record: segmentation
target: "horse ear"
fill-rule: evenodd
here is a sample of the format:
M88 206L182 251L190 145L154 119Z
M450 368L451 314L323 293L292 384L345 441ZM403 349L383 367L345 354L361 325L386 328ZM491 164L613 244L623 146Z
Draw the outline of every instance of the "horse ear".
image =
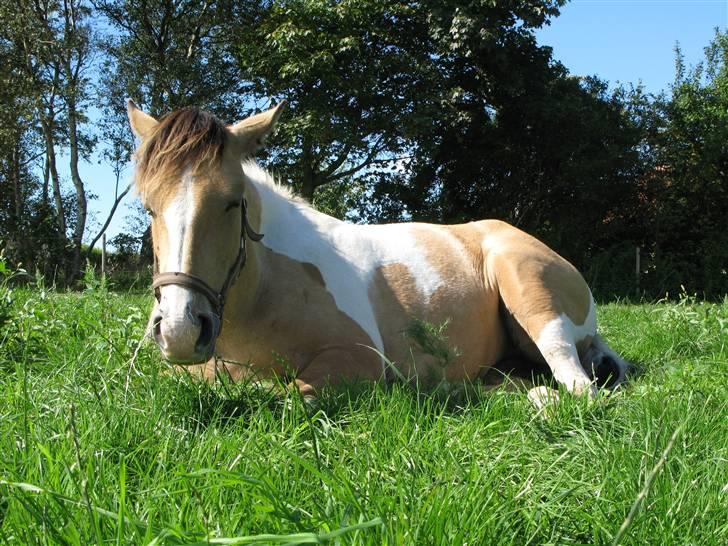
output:
M156 119L140 110L135 104L132 99L127 99L127 111L131 127L135 135L142 140L144 140L151 135L158 123Z
M252 116L228 128L233 136L241 155L248 156L253 154L262 147L267 136L273 129L286 104L285 99L275 107L267 111Z

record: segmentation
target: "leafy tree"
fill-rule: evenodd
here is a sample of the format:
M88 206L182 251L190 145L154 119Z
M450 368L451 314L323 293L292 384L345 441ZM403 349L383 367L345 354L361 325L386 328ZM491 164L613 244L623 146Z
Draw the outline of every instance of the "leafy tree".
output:
M70 240L71 257L67 272L68 278L76 278L80 272L81 246L86 225L87 209L87 196L78 168L79 159L87 155L94 142L82 127L85 120L85 110L88 105L89 90L86 72L90 65L93 46L89 20L90 11L84 0L42 0L33 2L22 0L18 2L3 2L0 6L0 21L2 40L14 52L16 63L14 68L29 83L27 99L32 108L32 126L42 138L45 149L45 166L41 197L45 215L48 211L49 179L52 179L57 223L60 236L65 240L67 233L69 211L65 210L56 163L55 149L59 144L67 145L71 178L74 189L74 222Z
M236 64L232 61L226 37L232 26L245 26L249 10L254 11L255 3L235 0L218 0L169 2L165 0L94 0L95 7L105 18L112 30L103 40L103 49L108 56L104 61L100 103L106 113L115 112L125 116L124 97L131 97L149 113L158 117L183 106L195 106L211 111L223 119L234 120L240 113L242 101L238 92L239 76Z
M21 16L16 2L2 1L0 5L0 49L3 62L0 68L2 75L0 110L2 117L0 132L2 151L6 154L7 180L12 186L13 213L4 225L8 232L7 237L12 237L11 233L19 227L22 213L26 213L24 196L31 196L35 182L25 187L20 176L21 164L26 170L33 165L33 161L42 156L41 149L32 134L37 117L44 122L57 118L53 108L59 70L48 70L52 35L48 34L44 25L34 29L35 16L41 15L45 18L49 10L54 9L45 3L38 3L32 17ZM58 220L61 233L65 233L65 225L62 212L61 196L53 151L55 136L49 134L52 143L46 150L46 175L42 190L44 203L48 202L48 175L53 174L55 201L60 214ZM52 127L52 121L46 127Z
M81 128L87 92L84 70L88 67L91 47L87 8L81 1L69 0L62 3L52 0L34 2L0 2L0 42L7 51L8 70L15 82L24 82L22 86L9 86L4 89L15 98L3 104L24 105L22 109L8 112L23 123L20 131L16 131L10 149L27 149L33 160L24 160L23 165L28 173L35 159L46 156L40 196L36 195L38 187L30 173L20 185L19 170L13 170L10 178L13 182L17 216L21 211L25 224L15 224L23 240L23 258L38 267L44 262L59 261L62 269L65 263L65 252L59 250L66 241L67 215L56 165L55 147L60 143L67 144L70 156L69 165L75 192L74 226L69 246L72 258L67 273L71 278L78 273L82 240L86 219L86 196L84 186L78 172L78 160L88 149L91 142ZM49 203L49 180L53 182L55 221ZM33 244L36 237L44 241L43 245ZM45 250L50 246L56 249L51 253ZM50 229L54 221L58 229ZM40 154L33 150L44 149Z
M105 54L98 94L98 104L103 114L99 129L106 144L104 157L115 166L117 177L116 199L112 214L127 191L118 188L118 171L130 160L134 147L134 140L128 125L124 99L131 97L153 116L158 117L180 107L195 106L211 111L223 119L232 121L242 116L243 100L238 91L240 76L232 57L228 38L232 27L245 26L255 12L257 3L244 0L216 0L171 2L164 0L93 0L98 13L104 17L111 30L101 42ZM151 257L150 236L148 221L141 254Z
M290 111L272 141L275 166L285 180L296 183L303 196L311 200L317 188L335 181L347 181L353 177L370 176L379 167L388 167L403 155L407 155L416 126L424 112L422 106L431 93L432 73L436 69L430 57L432 51L426 25L427 14L418 3L377 0L285 0L272 2L262 14L258 25L235 35L236 55L245 77L245 91L259 101L272 97L288 99Z
M84 113L90 98L90 89L86 71L89 67L93 50L91 28L89 23L90 9L83 0L64 0L58 15L59 20L57 58L61 68L67 125L69 150L69 164L72 182L75 188L76 216L72 236L72 258L69 277L74 280L81 275L82 245L87 219L87 197L85 187L78 168L79 160L88 142L83 142L84 138L80 125L85 121Z
M681 54L677 49L676 79L671 89L671 96L660 101L657 106L663 117L663 126L654 139L657 167L646 182L645 197L650 205L650 218L645 246L652 254L653 268L647 273L661 290L677 293L682 285L691 291L702 291L708 294L724 294L728 292L728 233L725 228L725 216L728 209L728 34L716 30L716 35L705 51L705 61L690 69L685 67Z

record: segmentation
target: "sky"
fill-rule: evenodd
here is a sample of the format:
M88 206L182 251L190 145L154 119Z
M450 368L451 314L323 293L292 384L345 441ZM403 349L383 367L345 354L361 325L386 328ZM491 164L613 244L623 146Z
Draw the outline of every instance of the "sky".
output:
M561 15L537 33L538 43L553 47L553 55L575 75L597 75L613 84L642 83L648 92L657 93L668 88L675 77L675 44L679 43L688 65L695 64L703 58L703 51L713 36L715 27L725 30L728 23L728 0L573 0L561 9Z
M563 63L573 75L596 75L612 84L642 84L648 92L657 94L663 90L667 91L674 78L675 58L674 47L679 43L688 67L703 60L703 50L712 39L716 26L725 31L728 24L728 0L572 0L561 9L561 15L536 33L539 44L552 46L553 57ZM87 184L89 192L99 197L89 202L89 209L95 217L88 229L87 242L97 233L113 203L114 177L110 169L95 161L80 165L81 175ZM124 231L130 203L136 198L130 194L118 209L107 233L107 239ZM131 177L131 167L122 176L127 183Z

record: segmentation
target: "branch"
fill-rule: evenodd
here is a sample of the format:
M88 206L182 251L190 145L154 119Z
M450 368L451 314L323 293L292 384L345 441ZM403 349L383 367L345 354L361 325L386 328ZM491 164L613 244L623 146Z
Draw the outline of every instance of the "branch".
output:
M203 21L207 10L210 5L210 0L206 0L206 1L198 17L198 24L195 28L191 36L191 40L187 49L186 58L189 61L192 57L193 53L195 44L200 38L200 34L202 26L201 21Z
M43 151L38 153L28 158L23 161L20 161L19 164L22 167L24 167L35 161L41 157L46 154L45 150Z
M384 137L383 134L375 143L372 150L362 162L351 168L333 175L329 177L329 181L333 181L350 175L373 163L381 163L392 160L389 159L385 160L375 160L376 156L382 151L379 146Z
M324 177L331 176L337 169L341 167L346 160L353 146L354 145L348 144L336 160L333 161L326 170L321 173Z
M115 9L114 5L108 2L96 0L92 0L92 5L98 10L107 18L124 30L131 34L135 40L141 44L145 43L144 39L139 35L131 21L135 20L135 15Z
M88 247L87 251L87 255L91 254L95 245L102 236L108 227L114 215L117 208L121 201L130 190L132 186L131 182L122 193L117 196L108 216L102 228L96 236L91 242Z

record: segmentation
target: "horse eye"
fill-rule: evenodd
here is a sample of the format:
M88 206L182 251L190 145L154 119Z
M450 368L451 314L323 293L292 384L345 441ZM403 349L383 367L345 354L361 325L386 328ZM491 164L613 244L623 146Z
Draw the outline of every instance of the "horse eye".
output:
M236 201L237 202L231 202L226 206L225 211L226 212L234 208L236 208L240 206L240 203Z
M152 218L155 218L156 216L155 212L150 208L145 208L145 209Z

